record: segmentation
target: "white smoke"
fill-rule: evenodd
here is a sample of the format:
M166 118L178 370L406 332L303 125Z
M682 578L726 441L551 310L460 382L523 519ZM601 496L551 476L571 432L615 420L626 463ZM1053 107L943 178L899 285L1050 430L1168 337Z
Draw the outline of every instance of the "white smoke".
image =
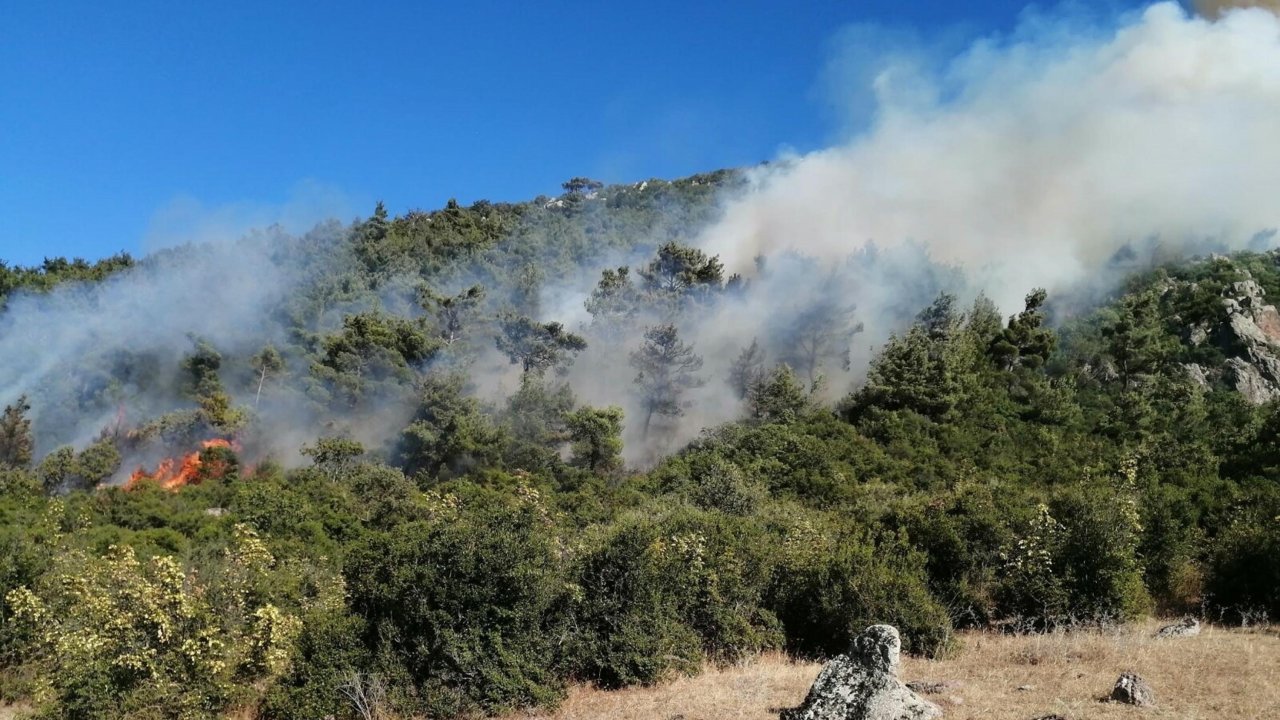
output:
M754 256L791 250L826 259L840 259L871 241L886 248L910 241L922 244L937 261L962 265L1003 308L1012 309L1033 285L1061 289L1086 279L1123 246L1155 237L1174 247L1212 240L1240 248L1257 233L1280 223L1280 19L1263 9L1238 10L1215 22L1190 16L1174 3L1160 3L1107 32L1074 29L1069 22L1030 21L1010 38L979 41L935 74L900 59L874 77L875 121L868 131L844 145L792 159L757 174L755 190L728 208L725 220L702 236L701 247L720 256L731 271L750 272Z

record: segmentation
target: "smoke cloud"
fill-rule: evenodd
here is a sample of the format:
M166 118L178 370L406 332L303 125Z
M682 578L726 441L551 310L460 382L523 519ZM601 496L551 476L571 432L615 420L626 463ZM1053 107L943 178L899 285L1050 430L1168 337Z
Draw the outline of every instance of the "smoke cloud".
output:
M1211 239L1236 248L1280 221L1276 197L1280 185L1280 19L1263 10L1235 10L1216 22L1190 17L1171 2L1150 7L1111 32L1076 31L1066 23L1033 21L1006 40L980 40L937 74L912 73L902 61L874 77L877 114L870 130L845 145L788 160L756 175L754 191L728 207L725 220L705 234L700 244L734 271L749 272L754 256L792 250L825 259L841 258L870 242L889 247L910 241L922 244L936 261L964 266L1004 309L1013 309L1029 287L1064 288L1088 278L1122 247L1154 238L1173 248Z

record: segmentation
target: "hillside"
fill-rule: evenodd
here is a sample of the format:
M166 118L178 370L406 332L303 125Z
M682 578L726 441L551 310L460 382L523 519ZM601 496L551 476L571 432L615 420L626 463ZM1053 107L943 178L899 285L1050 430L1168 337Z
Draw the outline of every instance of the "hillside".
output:
M643 686L776 653L811 661L840 652L869 623L896 624L908 651L982 688L972 660L1042 642L999 634L1111 628L1158 614L1195 614L1217 624L1210 640L1280 612L1280 313L1280 251L1266 250L1196 258L1120 253L1095 274L1127 278L1112 287L1025 288L1026 301L1007 315L964 268L940 263L914 243L860 246L838 264L794 252L763 256L736 275L700 244L735 197L754 188L752 172L727 171L678 180L608 186L575 177L557 198L469 205L323 225L300 237L272 228L229 243L173 248L139 260L47 261L42 268L4 268L0 347L0 696L48 717L448 717L553 708L588 685L609 689Z

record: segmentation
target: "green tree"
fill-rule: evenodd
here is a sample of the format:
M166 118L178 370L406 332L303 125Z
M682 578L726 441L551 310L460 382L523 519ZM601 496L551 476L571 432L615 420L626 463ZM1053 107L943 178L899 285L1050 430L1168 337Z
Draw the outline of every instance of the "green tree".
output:
M802 310L788 325L779 349L779 357L782 362L792 367L811 383L816 382L820 370L826 362L836 362L844 371L850 368L850 347L853 337L863 331L863 323L853 321L853 307L840 305L828 295Z
M723 266L717 257L709 257L701 250L672 241L659 246L655 258L639 271L644 291L655 298L662 299L672 303L679 303L689 297L702 298L723 288Z
M432 519L400 525L393 532L375 533L352 549L344 565L353 609L369 624L369 642L387 663L394 663L417 691L405 714L415 711L434 717L457 717L478 711L491 714L555 702L564 690L557 670L563 648L568 588L561 560L564 554L537 493L525 488L514 497L466 500L441 498Z
M433 375L424 378L419 389L418 410L409 426L402 432L396 455L406 474L439 480L463 473L475 466L495 466L501 451L502 434L481 410L478 401L464 392L465 377L459 374Z
M42 459L37 468L36 472L46 493L54 493L68 488L76 474L76 466L74 449L70 446L63 446L51 452Z
M432 357L438 349L437 341L428 334L420 322L376 311L344 316L342 329L321 339L321 357L311 368L312 375L326 384L350 405L357 405L369 395L408 385L416 377L416 369Z
M804 387L789 366L783 364L753 383L747 397L751 417L761 422L788 423L793 422L809 407L810 401Z
M507 313L499 318L500 334L496 336L496 347L508 357L511 363L520 365L524 375L539 377L548 369L566 361L570 355L584 350L587 345L583 338L566 330L562 324L557 322L539 323L529 317Z
M1011 318L1007 326L993 341L990 348L990 354L1003 369L1010 370L1020 367L1035 369L1041 367L1048 359L1056 344L1056 336L1052 330L1044 327L1045 319L1043 308L1047 295L1045 289L1036 289L1026 296L1024 310Z
M331 480L335 480L354 469L360 462L366 452L363 444L356 440L343 437L321 437L313 445L303 446L300 451L302 455L311 457L314 465L328 476Z
M16 468L25 468L31 465L34 443L31 422L26 415L31 408L25 395L20 397L13 403L6 406L0 418L0 464Z
M603 183L599 181L584 177L575 177L561 184L563 189L570 195L582 195L596 191L604 187Z
M622 463L621 453L623 446L621 436L624 413L620 407L612 406L604 408L583 407L569 414L566 418L573 451L573 463L594 473L605 474L620 468Z
M748 398L753 386L763 378L765 374L764 366L765 354L757 339L753 337L751 344L743 350L731 365L727 382L739 398L744 400Z
M120 452L113 442L108 439L104 439L90 445L78 454L76 461L75 474L84 486L93 486L105 481L115 474L120 467L122 459Z
M1119 303L1115 320L1101 331L1107 342L1107 352L1115 362L1124 389L1131 389L1140 378L1158 371L1177 348L1176 341L1164 330L1159 313L1159 300L1153 291L1127 294Z
M909 410L936 420L943 418L959 402L960 388L951 356L943 343L932 341L929 333L922 325L915 325L904 336L891 338L880 354L872 362L866 384L852 396L847 408L854 416L872 408L889 411Z
M666 324L648 328L645 333L643 346L631 354L631 364L638 372L635 382L639 390L642 410L646 413L642 432L647 436L654 414L673 417L682 415L687 404L682 397L690 389L701 387L705 382L696 375L703 365L703 359L694 353L693 347L680 341L675 325Z
M210 343L193 335L191 339L195 346L194 351L183 360L183 368L188 372L189 380L188 391L200 406L203 419L210 425L224 432L232 432L240 428L248 419L244 410L235 407L230 396L224 388L219 373L222 363L222 356Z
M639 300L637 291L631 279L629 268L624 266L616 269L605 269L600 280L585 303L585 308L593 317L592 328L609 338L616 339L627 330L639 311Z
M456 295L448 296L442 295L425 286L419 290L419 303L434 319L439 338L446 348L451 348L464 337L467 331L475 320L485 295L484 286L474 285Z

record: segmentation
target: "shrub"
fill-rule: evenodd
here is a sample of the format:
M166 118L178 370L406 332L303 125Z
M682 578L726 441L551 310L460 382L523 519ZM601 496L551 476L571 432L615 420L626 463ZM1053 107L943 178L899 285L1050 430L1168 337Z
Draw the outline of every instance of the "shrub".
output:
M763 593L769 578L769 541L754 521L681 506L653 509L623 517L585 550L578 563L577 581L583 595L575 617L582 630L575 673L607 687L652 683L668 672L695 672L705 657L718 662L734 661L745 655L782 644L775 620L762 606Z
M559 699L563 689L558 670L568 593L556 530L535 492L526 489L513 498L477 495L473 502L459 504L453 497L438 498L430 518L374 534L350 551L345 570L354 609L367 623L366 638L387 672L402 671L416 691L415 707L402 709L447 717L474 711L494 713L524 706L550 705Z
M1280 617L1280 500L1256 499L1223 531L1209 560L1206 594L1211 607L1223 618L1238 622L1263 614L1269 618Z
M198 585L172 557L156 557L144 565L129 547L115 546L103 558L68 549L59 556L53 569L34 588L22 587L8 593L7 601L22 639L24 660L40 670L35 695L47 716L70 718L213 718L232 701L237 688L280 675L288 668L293 642L300 626L297 618L255 597L248 584L233 580L264 572L275 561L251 532L241 527L227 555L228 583L215 594Z
M801 655L822 657L847 652L854 637L871 624L890 623L900 630L905 651L933 656L949 649L954 642L947 610L929 593L923 555L911 548L905 535L887 535L877 541L855 530L837 532L817 518L801 519L785 535L781 561L776 567L770 593L770 605L783 625L788 650Z

